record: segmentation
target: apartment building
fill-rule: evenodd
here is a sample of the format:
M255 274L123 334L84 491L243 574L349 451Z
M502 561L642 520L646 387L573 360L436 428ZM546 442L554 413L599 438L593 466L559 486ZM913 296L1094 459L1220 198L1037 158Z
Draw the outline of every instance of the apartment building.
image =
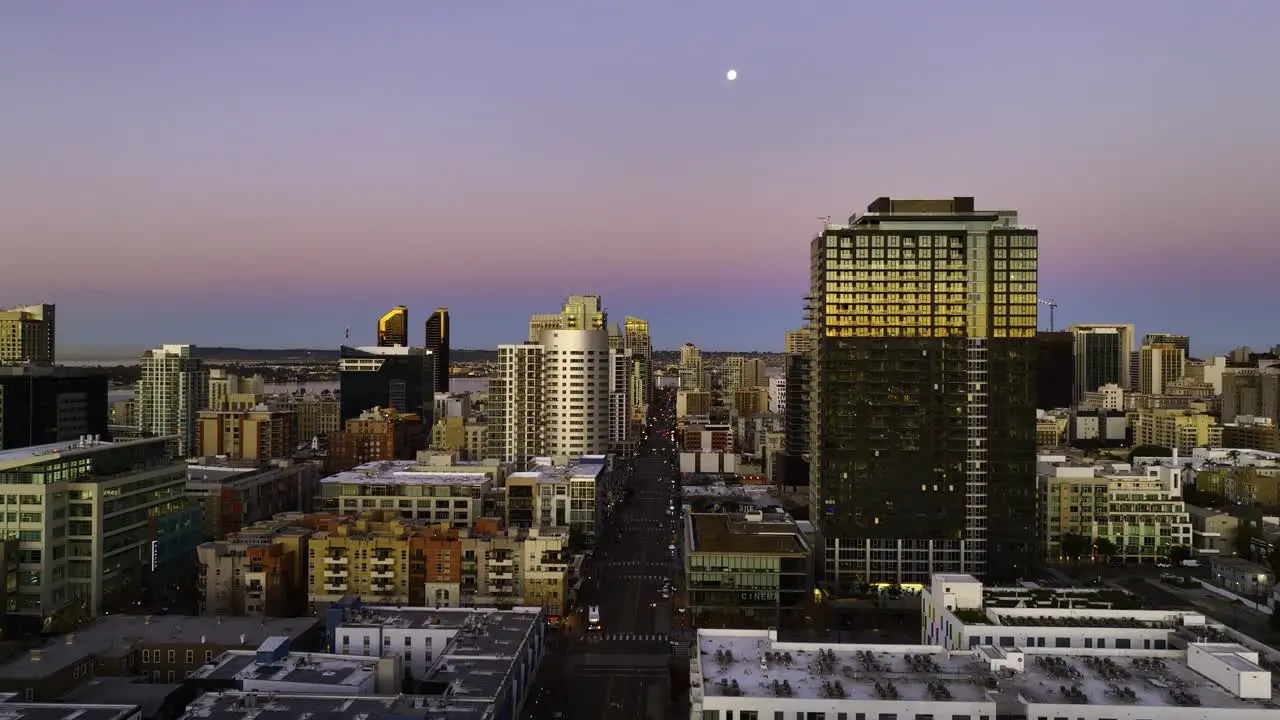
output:
M249 395L254 396L262 396L265 392L265 379L260 373L247 377L242 377L222 368L211 368L208 372L208 409L217 410L223 410L242 409L233 405L230 401L234 397Z
M489 381L489 398L486 404L488 450L485 456L525 467L535 458L545 454L546 444L544 422L546 411L543 400L544 390L544 362L545 348L537 344L499 345L498 350L498 368Z
M1255 466L1242 466L1218 465L1200 469L1196 474L1196 489L1222 497L1229 502L1246 505L1255 505L1270 508L1280 507L1280 468L1273 465Z
M468 392L455 393L437 392L434 397L435 417L437 421L446 417L469 418L473 413L472 394Z
M135 396L140 431L151 436L178 436L178 454L184 458L197 453L198 412L208 406L208 374L201 360L194 355L195 345L170 344L144 353L140 360L141 378L136 387Z
M476 527L458 532L461 571L456 582L428 582L426 589L427 604L443 607L504 607L523 606L540 607L549 616L561 617L569 611L568 582L569 558L569 528L513 528L500 532L496 526L478 522Z
M206 542L197 547L197 588L201 596L201 614L217 616L290 617L305 614L307 610L306 595L308 584L308 541L314 530L278 521L265 522L228 535L225 540Z
M189 564L190 554L199 541L199 512L184 496L185 466L173 456L176 438L164 437L113 443L93 439L0 451L0 496L6 505L0 519L4 536L20 541L22 567L18 586L9 590L9 615L40 632L78 618L83 613L94 616L131 605L151 583L168 582L168 574L176 565Z
M1096 464L1071 461L1064 456L1043 456L1039 462L1037 482L1041 493L1043 543L1049 560L1063 560L1066 536L1077 536L1094 540L1103 538L1115 543L1118 559L1135 562L1151 562L1169 558L1174 547L1192 547L1192 530L1189 512L1183 500L1182 473L1180 469L1157 465L1138 469L1122 463Z
M194 454L201 456L225 456L231 458L263 461L288 458L294 454L299 443L296 421L291 411L270 408L267 404L259 404L244 410L202 410L198 413L197 441ZM224 395L220 402L226 403L228 396Z
M326 437L342 428L341 421L340 402L330 391L326 390L318 394L312 393L288 396L281 400L272 402L281 409L293 412L296 425L296 436L302 441L309 441L314 438Z
M313 606L328 605L351 595L374 598L392 604L424 605L426 600L427 567L428 549L432 544L456 538L456 532L446 526L432 526L422 521L398 519L392 513L376 512L362 516L307 516L295 520L315 528L308 540L308 597Z
M1133 441L1135 446L1148 445L1171 448L1187 454L1194 448L1207 447L1221 447L1222 427L1212 415L1192 410L1151 409L1135 411L1129 418L1133 429Z
M529 470L510 474L506 480L506 526L514 528L527 528L543 526L566 527L580 534L587 543L595 539L602 512L611 497L616 497L621 488L615 487L608 459L604 456L588 456L575 459L543 457L535 459L534 466Z
M610 348L609 353L608 407L608 431L609 437L608 448L610 452L626 455L633 454L637 440L633 425L633 414L634 404L632 400L633 382L632 374L635 368L634 358L631 350Z
M23 364L54 365L56 361L56 306L52 304L38 304L27 306L0 309L0 364Z
M768 378L768 411L776 414L781 415L785 412L787 380L785 376L773 376Z
M1109 410L1125 410L1126 390L1116 383L1107 383L1095 389L1084 393L1078 407L1084 409Z
M280 513L312 511L321 469L316 463L277 460L264 464L254 462L215 458L198 458L186 465L185 494L202 508L202 539L221 539L252 524L265 521Z
M632 385L631 397L633 408L643 415L651 402L654 384L653 371L653 348L648 321L638 318L629 316L624 319L624 348L632 353L633 369L631 377Z
M595 330L603 332L607 335L608 321L607 311L603 308L601 295L571 295L567 300L562 311L556 314L536 314L531 317L528 341L532 343L541 343L544 331L555 330Z
M482 516L485 498L490 489L501 487L511 467L496 461L463 461L455 455L442 453L421 453L418 459L407 461L383 461L363 464L352 469L331 475L320 481L320 493L325 509L332 512L352 514L380 510L394 513L403 519L416 519L436 524L445 523L454 527L470 527Z
M692 343L686 343L681 347L679 369L679 390L695 390L710 391L707 374L700 349Z
M543 415L545 450L549 455L575 457L605 454L610 450L610 356L607 334L603 329L595 330L550 330L543 333L541 342L544 347L544 411Z
M728 403L731 415L752 415L767 412L769 405L768 388L756 387L757 388L741 389L737 390L728 396Z
M426 426L420 415L401 413L393 409L374 407L347 421L342 431L330 434L327 467L330 471L339 471L372 462L383 461L406 460L414 458L419 451L427 449L430 443L430 427Z

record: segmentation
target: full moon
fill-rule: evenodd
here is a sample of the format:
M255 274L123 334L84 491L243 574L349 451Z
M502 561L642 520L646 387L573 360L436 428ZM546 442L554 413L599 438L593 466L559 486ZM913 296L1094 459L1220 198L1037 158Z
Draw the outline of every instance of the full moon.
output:
M727 70L726 76L727 80L732 81L736 79L738 75L737 71L733 69Z

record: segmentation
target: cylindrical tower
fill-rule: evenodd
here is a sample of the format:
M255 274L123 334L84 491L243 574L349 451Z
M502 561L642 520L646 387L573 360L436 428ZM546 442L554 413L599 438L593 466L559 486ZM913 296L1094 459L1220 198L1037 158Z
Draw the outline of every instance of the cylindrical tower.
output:
M607 330L602 329L553 329L543 331L541 341L545 349L544 364L544 408L546 451L550 456L574 456L607 454L609 446L610 349Z

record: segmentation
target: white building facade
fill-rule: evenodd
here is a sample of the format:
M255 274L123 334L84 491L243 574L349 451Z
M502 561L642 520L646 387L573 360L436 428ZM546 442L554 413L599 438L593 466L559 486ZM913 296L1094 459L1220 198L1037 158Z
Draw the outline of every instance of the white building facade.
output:
M543 331L541 340L544 350L544 433L546 454L574 458L586 455L601 455L609 452L610 410L610 353L607 330L602 329L556 329Z
M198 427L198 413L208 405L209 376L200 359L194 357L194 346L173 344L145 352L140 359L141 378L135 390L136 409L139 431L154 436L178 436L178 452L182 456L190 455L196 447Z

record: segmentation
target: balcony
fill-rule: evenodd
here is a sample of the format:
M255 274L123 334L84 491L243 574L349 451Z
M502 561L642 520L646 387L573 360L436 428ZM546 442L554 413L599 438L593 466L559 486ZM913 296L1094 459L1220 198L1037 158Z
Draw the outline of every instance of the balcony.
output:
M326 591L335 592L346 592L348 588L347 583L325 583L323 586Z
M322 572L325 578L344 578L348 576L348 570L326 570Z
M380 594L393 594L396 590L395 584L390 583L375 583L370 586L372 592Z
M491 566L498 566L503 567L512 566L514 563L514 559L509 556L491 559L488 564Z
M395 573L390 570L375 570L370 572L371 577L381 579L392 579L395 577Z
M507 571L490 571L487 576L490 581L500 580L513 581L514 579L514 573Z
M348 564L349 560L346 556L328 556L324 559L326 564L339 564L344 565Z
M395 557L387 556L383 556L381 557L376 557L371 560L372 564L377 565L391 565L396 563Z

